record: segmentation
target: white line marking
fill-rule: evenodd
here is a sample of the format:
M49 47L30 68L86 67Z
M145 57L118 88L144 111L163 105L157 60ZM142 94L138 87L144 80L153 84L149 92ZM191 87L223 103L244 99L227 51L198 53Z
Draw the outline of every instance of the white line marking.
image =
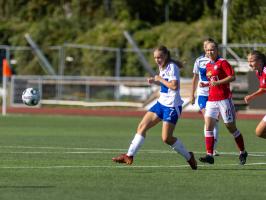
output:
M114 152L102 152L99 151L95 152L0 152L0 154L114 154Z
M9 152L0 152L0 154L8 153L13 154L109 154L126 152L128 150L126 149L119 149L99 148L78 148L56 147L43 147L23 146L0 146L0 149L40 149L61 150L72 150L68 152L43 152L39 151L35 152L36 151L28 152L13 152L15 151ZM145 150L140 150L139 153L162 154L176 153L175 151L169 150L163 150L147 149L143 149ZM248 152L249 156L260 157L264 157L266 156L266 152ZM219 152L220 155L239 155L239 153L237 152ZM198 154L205 154L205 152L198 152L196 151L193 153ZM81 150L83 151L73 151L73 150Z
M0 148L12 148L21 149L19 148L24 149L54 149L71 150L98 150L107 151L112 150L116 151L120 150L123 151L128 149L118 149L102 148L94 148L78 147L79 148L75 147L61 147L45 146L46 147L42 146L21 146L17 145L19 146L0 146Z
M133 165L129 166L125 165L111 166L101 166L95 165L89 166L70 166L72 165L67 166L61 165L63 166L0 166L0 169L54 169L59 168L57 169L68 168L115 168L113 169L120 168L128 169L133 168L189 168L189 165L173 165L175 166L152 165L150 166L146 165L140 166L142 165L136 166ZM204 167L218 167L235 166L239 166L244 167L238 164L231 164L209 165L205 164L207 165L199 165L197 166L201 168ZM266 165L266 163L248 163L244 165L247 166L251 166L262 165Z
M0 150L7 149L15 149L19 150L26 149L37 150L44 149L52 151L32 151L28 152L22 151L0 152L0 154L110 154L119 153L127 151L127 149L118 149L96 148L77 148L55 147L44 147L22 146L0 146ZM88 165L86 166L68 166L60 165L58 166L0 166L0 169L54 169L59 168L57 169L68 168L114 168L112 169L121 168L177 168L191 168L187 165L173 165L175 166L151 165L152 166L146 165L143 166L139 165L128 166L124 165L104 166L97 166L99 165L93 166ZM139 154L140 153L156 154L173 153L177 153L170 150L161 150L147 149L145 150L140 150ZM238 164L231 164L209 165L197 165L200 167L211 167L216 166L214 167L233 166L241 166ZM255 156L262 157L266 156L266 152L249 152L249 156ZM240 155L236 152L218 152L222 155ZM246 166L265 165L266 163L261 162L259 163L247 163ZM199 154L205 154L205 152L193 152ZM53 151L51 150L63 150L61 151Z
M0 150L0 154L107 154L122 153L120 152L115 152L97 151L77 151L71 152L73 151L65 152L50 152L44 151L28 152L10 151L12 152L4 151L5 152L1 151ZM232 155L236 156L240 155L238 153L228 152L219 152L219 155ZM151 152L153 151L145 152L141 151L138 153L142 154L146 154L144 153L151 154L156 154L167 153L165 152ZM266 157L266 153L265 155L259 154L249 153L249 156L252 157ZM173 151L169 151L168 154L175 154L177 153ZM194 154L204 154L204 152L194 152Z

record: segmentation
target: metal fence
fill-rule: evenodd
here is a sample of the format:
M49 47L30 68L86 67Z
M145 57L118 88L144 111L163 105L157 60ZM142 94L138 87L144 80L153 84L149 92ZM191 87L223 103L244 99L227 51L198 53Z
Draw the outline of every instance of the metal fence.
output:
M99 76L113 76L117 77L121 76L122 67L126 65L125 60L130 56L136 54L136 50L129 48L119 48L100 46L77 44L73 44L65 43L67 44L46 47L42 50L44 55L46 55L47 59L52 66L57 75L64 76L62 75L71 76L75 75L79 76L83 75L87 76L91 76L91 71L87 70L81 74L81 72L84 68L89 67L93 70L103 68L102 63L104 63L106 68L112 72L111 74L99 74ZM26 46L14 46L0 45L0 50L5 53L2 53L4 57L8 60L9 64L13 66L23 72L23 68L28 67L35 58L39 62L33 67L36 69L31 71L42 71L42 69L47 72L47 70L43 67L44 63L40 60L34 51L36 49ZM140 49L140 50L149 62L152 58L152 53L153 49ZM172 48L174 49L170 49L173 58L179 58L179 52L177 48ZM137 58L133 58L139 63L135 63L135 67L141 66L141 64ZM89 60L91 59L96 59L93 61ZM108 65L105 61L108 60ZM90 58L92 54L94 57ZM103 59L103 62L99 61ZM36 75L40 75L37 72Z
M81 105L86 106L114 106L143 107L145 102L157 88L156 86L150 86L144 77L95 77L73 76L12 76L10 88L10 102L11 106L24 106L21 99L21 95L24 89L30 87L36 88L40 91L41 97L41 104Z
M64 76L62 75L71 76L75 75L80 76L90 76L94 74L91 74L104 66L104 70L109 71L109 74L104 74L106 71L99 71L97 72L99 76L111 76L118 77L122 74L126 75L125 68L128 60L134 60L130 65L131 69L140 67L143 65L138 61L135 49L129 48L119 48L100 46L77 44L73 44L65 43L67 44L46 47L42 49L54 70L57 75ZM34 49L27 46L16 46L0 45L1 56L6 58L10 65L14 66L15 69L19 69L20 73L18 74L27 74L24 69L30 68L33 72L33 74L40 75L40 74L45 75L46 74L42 69L43 64L34 53ZM266 47L266 43L255 44L228 44L225 46L221 45L219 46L221 50L226 49L227 57L231 64L235 66L236 71L247 71L246 55L250 50L255 49L265 51ZM152 53L152 49L139 49L141 51L149 62L153 63ZM170 49L173 58L179 59L180 53L177 48ZM196 58L186 58L192 62ZM139 74L135 76L141 76L144 74ZM37 62L32 63L33 59ZM93 54L93 58L89 57ZM93 59L97 61L95 63ZM189 62L188 64L192 66Z

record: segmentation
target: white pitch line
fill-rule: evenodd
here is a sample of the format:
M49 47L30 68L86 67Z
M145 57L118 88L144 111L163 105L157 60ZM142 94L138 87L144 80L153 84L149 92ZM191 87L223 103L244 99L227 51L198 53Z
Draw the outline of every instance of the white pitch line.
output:
M114 154L114 152L102 152L96 151L98 152L0 152L0 154Z
M106 151L127 151L127 149L117 149L101 148L78 148L72 147L74 148L70 147L48 147L32 146L0 146L0 148L9 148L13 149L11 148L18 149L51 149L68 150L93 150L97 151L95 150ZM158 150L150 150L153 151L160 151ZM142 150L145 151L150 151L148 150Z
M114 152L115 151L110 152L104 151L76 151L56 152L48 151L50 152L44 151L28 151L24 152L18 151L9 151L11 152L5 151L0 151L0 154L108 154L121 153L120 151ZM174 151L166 151L168 152L162 151L164 152L156 151L141 151L138 153L143 154L176 154L176 152ZM238 153L230 152L219 152L220 155L232 155L236 156L240 155ZM266 157L266 154L262 155L264 154L249 153L249 156L254 157ZM193 152L196 154L204 154L204 152Z
M42 149L69 150L84 150L75 152L71 151L71 152L25 152L0 152L1 153L19 153L23 154L30 153L35 154L33 153L39 154L43 153L43 154L47 153L47 154L51 153L51 154L55 153L70 154L94 154L92 153L99 154L108 154L119 153L127 151L127 149L120 149L100 148L74 148L68 147L70 148L64 147L48 147L20 146L0 146L0 149ZM156 154L154 153L163 154L176 153L175 151L167 150L143 149L138 152L143 153L147 153ZM248 152L250 157L251 156L255 156L262 157L266 156L266 152ZM239 155L239 153L237 152L219 152L220 155ZM194 153L197 154L205 154L205 152L199 152L195 151Z
M248 156L260 157L264 157L266 156L266 152L248 152ZM239 156L239 153L235 152L219 152L219 155L234 155ZM204 154L204 152L192 152L195 154Z
M146 165L140 166L142 165L136 166L133 165L129 166L125 165L113 166L100 166L96 165L92 166L73 166L69 165L67 166L61 165L63 166L0 166L0 169L55 169L74 168L106 168L117 169L121 168L125 169L136 168L189 168L189 165L176 165L172 166L154 165ZM199 165L197 166L201 168L204 167L217 167L234 166L238 166L245 167L238 164L227 164L213 165L209 165L205 164L207 165ZM247 166L251 166L262 165L266 165L266 163L248 163L244 165Z

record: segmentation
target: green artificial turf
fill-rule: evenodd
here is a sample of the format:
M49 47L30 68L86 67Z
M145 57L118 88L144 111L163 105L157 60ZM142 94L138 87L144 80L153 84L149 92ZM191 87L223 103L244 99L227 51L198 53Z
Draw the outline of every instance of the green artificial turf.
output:
M182 200L231 199L237 200L250 199L258 200L265 199L266 155L266 140L260 139L255 136L254 131L258 121L254 120L242 120L237 122L238 127L243 134L249 155L246 166L238 165L238 152L232 136L226 130L224 125L220 123L220 139L218 149L221 155L215 158L215 165L202 164L198 162L199 166L197 171L191 170L184 159L161 141L161 124L155 127L149 131L143 146L135 158L132 167L113 163L111 158L127 151L129 145L135 133L140 118L109 117L47 116L25 115L11 115L0 118L0 200L35 200L39 199L74 200L82 199L97 200L105 199L109 200L136 199L141 200L178 199ZM188 150L194 152L197 159L205 153L203 130L203 121L194 119L181 119L178 123L175 134L184 144Z

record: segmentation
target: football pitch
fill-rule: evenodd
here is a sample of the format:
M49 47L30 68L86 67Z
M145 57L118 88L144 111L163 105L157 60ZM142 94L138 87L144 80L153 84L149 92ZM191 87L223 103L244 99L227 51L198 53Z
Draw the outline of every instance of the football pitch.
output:
M266 198L265 182L266 178L266 140L255 137L254 130L258 122L257 120L238 120L237 125L243 134L249 155L246 166L239 165L238 152L232 136L226 131L224 125L220 123L220 140L217 148L221 155L215 158L215 165L210 165L198 163L198 170L194 171L190 169L185 160L161 141L161 124L150 130L143 146L135 158L132 166L120 165L112 162L111 158L125 152L130 144L140 118L132 117L90 117L18 115L12 115L0 118L0 200L34 200L38 199L75 200L83 199L94 200L116 200L137 199L141 200L178 199L182 200L231 199L237 200L250 199L258 200ZM186 145L187 149L194 152L196 159L205 154L203 131L203 121L199 119L180 119L174 134Z

